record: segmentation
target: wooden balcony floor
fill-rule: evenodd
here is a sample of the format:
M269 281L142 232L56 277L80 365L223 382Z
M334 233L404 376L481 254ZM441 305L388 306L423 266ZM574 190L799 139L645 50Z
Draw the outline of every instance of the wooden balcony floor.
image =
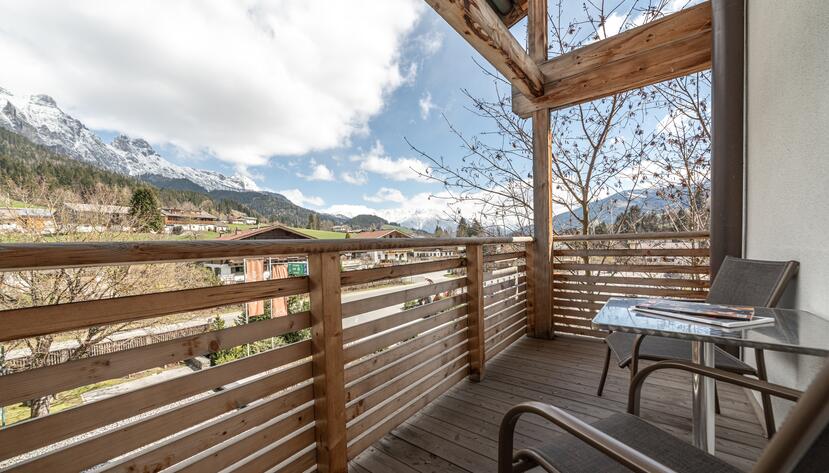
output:
M483 382L462 381L355 458L350 464L350 471L361 473L400 472L496 472L498 424L506 410L517 403L529 400L541 401L561 407L587 421L593 421L626 410L629 371L617 368L612 362L603 398L595 395L604 356L604 343L562 336L553 341L545 341L524 337L487 362L486 376ZM719 384L719 392L722 414L717 416L717 456L747 471L759 456L767 441L746 392L740 388ZM690 375L678 372L662 372L652 376L643 389L642 417L674 435L690 441L691 412ZM518 424L516 447L539 443L556 429L538 418L527 417Z

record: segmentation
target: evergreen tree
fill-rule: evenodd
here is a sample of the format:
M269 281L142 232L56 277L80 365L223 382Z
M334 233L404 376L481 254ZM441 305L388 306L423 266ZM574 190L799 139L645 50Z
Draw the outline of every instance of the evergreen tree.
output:
M469 236L469 228L467 222L464 217L461 217L458 223L458 226L456 232L456 237L464 237Z
M446 232L440 225L436 225L436 227L434 231L434 236L439 238L444 237L448 234Z
M468 231L468 236L472 236L477 237L484 236L484 231L482 226L480 222L479 222L476 217L473 221L472 225Z
M318 214L312 214L313 222L313 229L318 230L322 229L321 228L319 216Z
M141 231L151 231L158 232L162 230L164 226L164 219L159 208L158 198L153 190L147 187L137 188L133 193L130 203L130 214L135 221Z
M313 229L314 227L314 223L313 214L309 214L308 216L308 220L306 226L307 229Z

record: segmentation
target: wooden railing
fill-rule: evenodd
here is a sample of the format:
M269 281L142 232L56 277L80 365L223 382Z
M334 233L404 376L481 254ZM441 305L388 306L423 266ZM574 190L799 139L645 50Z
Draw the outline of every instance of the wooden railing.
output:
M524 243L530 239L493 238L396 240L171 242L25 245L0 245L0 271L49 271L58 268L176 262L283 255L306 255L309 265L309 276L14 309L0 311L0 343L277 297L308 294L311 303L308 311L0 376L0 406L7 406L305 329L311 328L311 337L196 372L0 428L0 464L15 472L78 471L96 466L107 471L216 471L229 468L235 471L345 471L345 463L464 377L483 378L486 360L525 334L528 319ZM341 253L389 249L445 247L451 246L465 255L448 259L346 272L340 270ZM350 286L435 272L450 272L434 284L393 288L376 295L343 301L342 291ZM370 313L386 308L380 317Z
M553 260L553 315L556 332L602 337L606 334L592 328L591 319L610 297L628 296L633 297L661 297L685 299L705 299L709 285L708 232L686 232L682 233L654 233L576 236L559 236L554 239Z

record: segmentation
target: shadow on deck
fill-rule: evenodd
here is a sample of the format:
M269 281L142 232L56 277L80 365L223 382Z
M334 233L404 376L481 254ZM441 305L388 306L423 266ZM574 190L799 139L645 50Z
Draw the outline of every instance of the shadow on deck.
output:
M498 424L505 412L515 404L530 400L545 402L562 408L587 421L594 421L626 409L629 372L612 365L603 397L596 397L595 392L603 362L604 344L592 341L562 336L551 342L524 337L487 362L485 381L477 383L465 379L363 452L350 463L350 471L361 473L398 472L496 472ZM766 443L762 428L745 391L740 388L718 384L722 414L717 416L717 456L747 471L759 456ZM690 441L691 412L690 375L669 371L654 374L643 389L642 417L677 437ZM516 447L542 443L556 429L538 418L528 416L520 421L517 428Z

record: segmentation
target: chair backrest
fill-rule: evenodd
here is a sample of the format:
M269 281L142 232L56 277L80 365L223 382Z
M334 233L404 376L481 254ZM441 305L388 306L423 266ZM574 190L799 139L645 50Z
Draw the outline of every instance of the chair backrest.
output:
M826 472L829 465L829 396L829 363L827 363L792 410L777 433L770 441L751 473L811 473Z
M747 305L757 307L774 307L782 296L789 282L797 272L799 263L795 261L770 261L743 259L727 256L723 262L712 284L706 301L715 304L724 304Z

